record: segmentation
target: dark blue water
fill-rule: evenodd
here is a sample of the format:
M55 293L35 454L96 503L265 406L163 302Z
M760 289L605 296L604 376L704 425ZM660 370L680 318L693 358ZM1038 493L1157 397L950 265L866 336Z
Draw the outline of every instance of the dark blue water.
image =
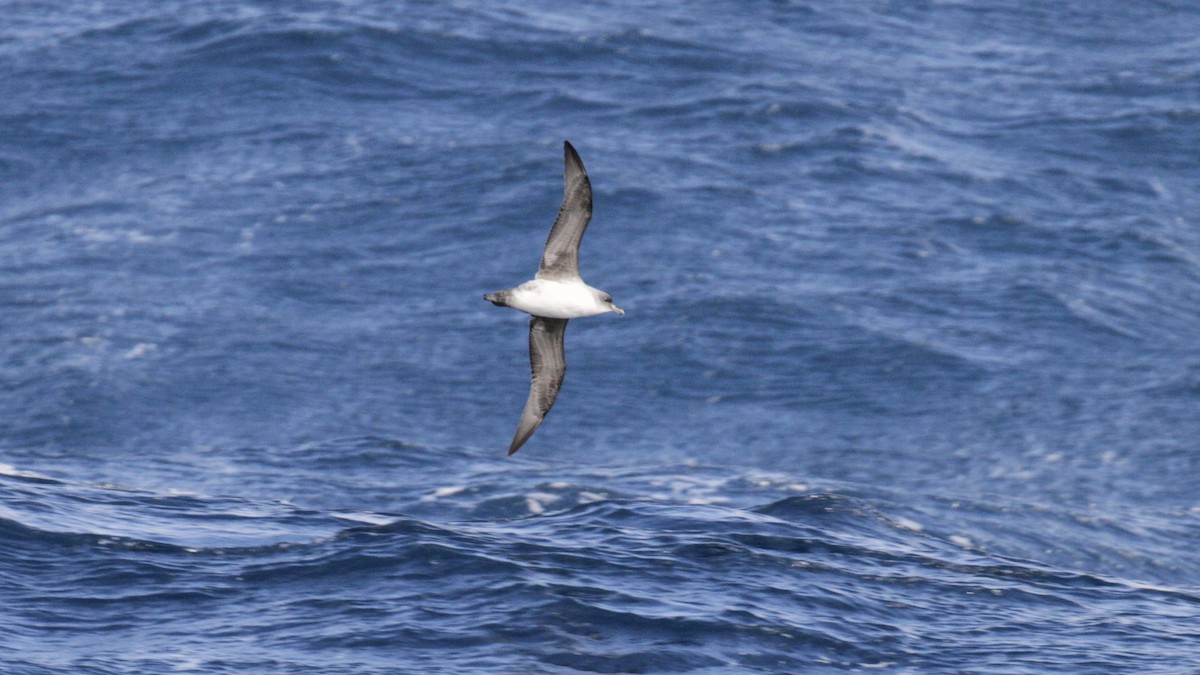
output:
M1200 10L1191 2L588 3L272 2L6 3L0 32L0 673L795 672L1196 672L1200 667ZM577 146L593 179L596 212L581 255L585 279L613 295L628 314L573 321L566 335L570 373L554 411L519 455L503 456L528 390L525 319L480 297L530 278L561 196L562 140Z

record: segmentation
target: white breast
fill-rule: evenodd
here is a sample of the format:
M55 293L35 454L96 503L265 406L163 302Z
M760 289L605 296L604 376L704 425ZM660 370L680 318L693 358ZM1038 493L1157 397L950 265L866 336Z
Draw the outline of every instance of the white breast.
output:
M580 281L567 282L542 279L535 279L515 288L509 300L509 306L533 315L551 318L568 319L594 315L610 311L608 307L597 300L595 290Z

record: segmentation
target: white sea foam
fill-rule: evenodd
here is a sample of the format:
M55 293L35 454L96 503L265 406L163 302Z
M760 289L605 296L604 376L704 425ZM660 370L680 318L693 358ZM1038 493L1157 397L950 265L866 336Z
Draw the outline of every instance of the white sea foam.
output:
M48 478L35 472L18 469L8 464L0 464L0 475L4 475L13 477L43 479L47 479Z
M140 357L158 348L157 345L153 343L144 343L138 343L124 354L123 358L128 360Z
M372 525L387 525L397 521L393 518L372 512L367 511L365 512L335 512L331 513L332 516L340 519Z
M466 488L466 486L446 486L444 487L436 488L433 492L422 497L421 496L421 501L433 501L439 498L452 496L463 492Z

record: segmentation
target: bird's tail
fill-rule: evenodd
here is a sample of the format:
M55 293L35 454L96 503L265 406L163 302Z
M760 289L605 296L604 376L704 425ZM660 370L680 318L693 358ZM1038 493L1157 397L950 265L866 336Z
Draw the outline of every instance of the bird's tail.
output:
M509 293L508 291L497 291L497 292L484 295L484 299L498 306L507 306L509 305L508 301Z

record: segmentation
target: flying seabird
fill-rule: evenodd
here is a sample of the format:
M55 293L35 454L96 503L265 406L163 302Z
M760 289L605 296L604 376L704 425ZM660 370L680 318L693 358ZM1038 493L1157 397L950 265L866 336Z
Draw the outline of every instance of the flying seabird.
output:
M529 346L532 381L527 401L508 452L511 456L530 438L554 403L565 375L564 332L569 319L613 312L623 316L625 312L615 305L609 294L586 284L580 276L578 261L579 246L592 214L592 193L590 181L579 155L569 142L564 142L564 199L543 251L540 266L535 278L514 288L484 295L485 299L498 306L507 306L530 314Z

